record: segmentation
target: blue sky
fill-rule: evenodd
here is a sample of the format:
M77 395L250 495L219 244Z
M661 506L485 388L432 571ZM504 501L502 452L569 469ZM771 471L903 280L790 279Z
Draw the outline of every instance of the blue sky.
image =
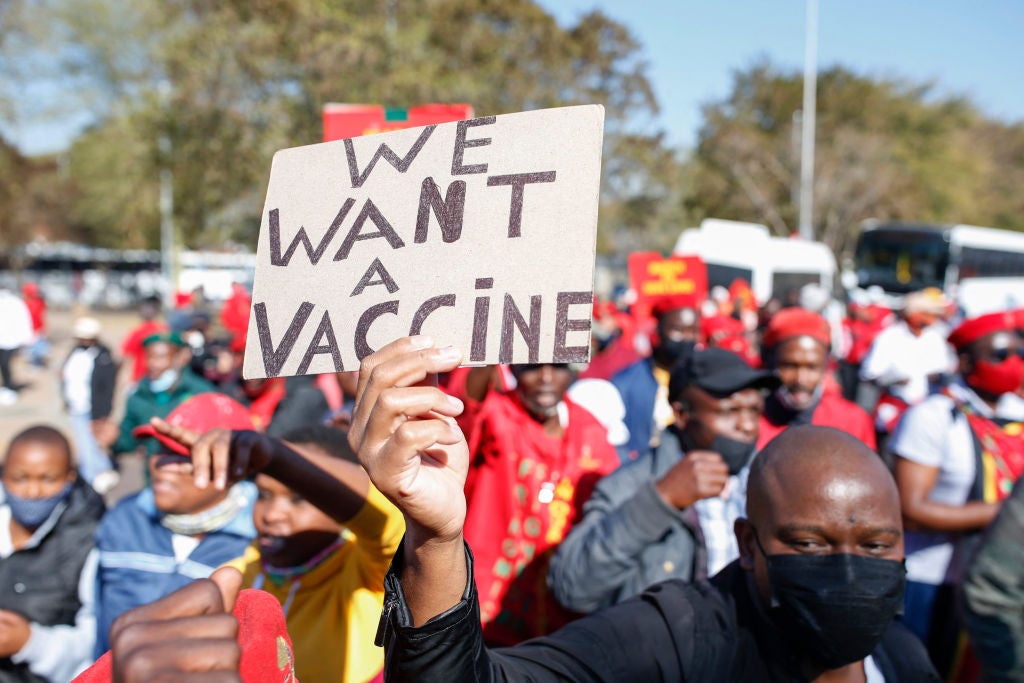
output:
M1024 122L1024 3L1017 0L819 0L819 69L839 63L861 74L937 82L940 93L967 95L987 114L1008 122ZM688 147L693 144L700 121L700 104L725 97L729 90L732 73L765 56L783 68L803 68L805 3L798 0L538 0L565 25L594 6L629 26L643 46L649 70L663 112L654 124L668 130L671 143ZM89 119L71 115L60 120L31 121L4 130L25 153L58 151Z
M1014 0L819 0L818 68L839 64L865 75L937 82L939 93L966 95L985 113L1008 122L1024 122L1024 4ZM799 0L539 0L564 25L595 6L631 28L644 47L649 70L662 110L658 124L669 131L671 142L691 147L701 120L700 104L723 98L729 91L732 73L765 56L782 68L802 69L804 56L805 1Z

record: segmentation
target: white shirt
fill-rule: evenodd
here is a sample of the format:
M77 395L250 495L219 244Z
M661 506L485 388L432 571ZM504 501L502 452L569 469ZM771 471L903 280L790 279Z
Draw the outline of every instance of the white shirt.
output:
M76 347L69 356L62 369L64 396L70 415L89 415L91 411L91 390L92 376L98 349L94 346L88 348Z
M939 475L928 497L931 501L952 506L960 506L966 503L976 475L974 442L968 421L950 398L941 394L936 394L906 412L892 438L890 448L895 455L925 466L939 468ZM950 534L942 532L922 532L906 531L905 536L907 578L913 581L935 585L958 581L959 567L954 563L955 545ZM966 402L979 414L991 418L991 411L972 390L961 384L954 384L949 389L958 399Z
M0 289L0 339L0 349L11 350L27 345L32 341L33 337L31 318L28 308L22 300L9 291Z
M739 557L739 551L734 529L735 519L746 516L745 508L747 484L750 468L748 463L737 475L731 475L722 491L719 495L699 500L693 505L697 512L707 554L707 568L708 576L713 576L730 563Z
M946 373L954 371L956 360L951 347L940 333L931 327L927 328L918 336L913 335L904 321L900 320L882 331L875 340L860 369L860 379L866 381L877 381L881 384L888 385L890 394L914 406L929 394L928 375ZM892 384L905 379L906 384Z

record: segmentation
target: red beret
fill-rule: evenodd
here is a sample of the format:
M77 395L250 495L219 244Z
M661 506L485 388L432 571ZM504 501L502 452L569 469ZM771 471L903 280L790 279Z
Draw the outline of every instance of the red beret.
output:
M651 312L655 317L659 318L672 311L685 308L696 309L698 308L699 303L693 295L683 294L671 295L660 296L652 302Z
M720 314L701 319L701 331L702 335L708 342L712 342L717 338L727 336L740 336L744 334L744 328L742 322L730 316Z
M762 343L765 348L772 348L787 339L799 336L809 336L829 348L831 341L830 325L822 316L806 309L793 307L783 309L773 316L764 333Z
M981 338L987 335L1003 331L1016 331L1018 316L1012 311L1001 311L980 316L966 320L959 325L948 337L948 341L959 351Z

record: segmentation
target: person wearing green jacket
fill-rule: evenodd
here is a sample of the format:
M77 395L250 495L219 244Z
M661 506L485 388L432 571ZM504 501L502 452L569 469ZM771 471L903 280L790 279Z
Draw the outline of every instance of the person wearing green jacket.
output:
M152 417L164 418L176 407L187 399L197 394L217 391L216 387L204 379L194 374L189 368L191 349L177 333L159 333L146 338L143 342L146 364L146 373L127 400L125 412L117 434L110 433L106 436L115 454L131 452L143 445L132 433L136 427L148 424Z

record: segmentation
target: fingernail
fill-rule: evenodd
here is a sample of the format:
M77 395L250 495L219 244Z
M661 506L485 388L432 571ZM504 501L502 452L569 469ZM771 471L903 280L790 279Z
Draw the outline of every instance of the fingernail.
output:
M453 346L447 346L438 350L438 358L443 361L453 361L461 359L462 355L460 350Z
M409 338L413 349L423 349L428 348L434 345L434 341L430 335L416 335Z
M452 407L461 412L464 408L464 404L461 400L454 396L448 395L447 398Z
M208 483L206 476L200 476L194 479L197 488L204 489L207 487Z
M226 488L226 477L218 477L216 481L216 488L222 490Z

